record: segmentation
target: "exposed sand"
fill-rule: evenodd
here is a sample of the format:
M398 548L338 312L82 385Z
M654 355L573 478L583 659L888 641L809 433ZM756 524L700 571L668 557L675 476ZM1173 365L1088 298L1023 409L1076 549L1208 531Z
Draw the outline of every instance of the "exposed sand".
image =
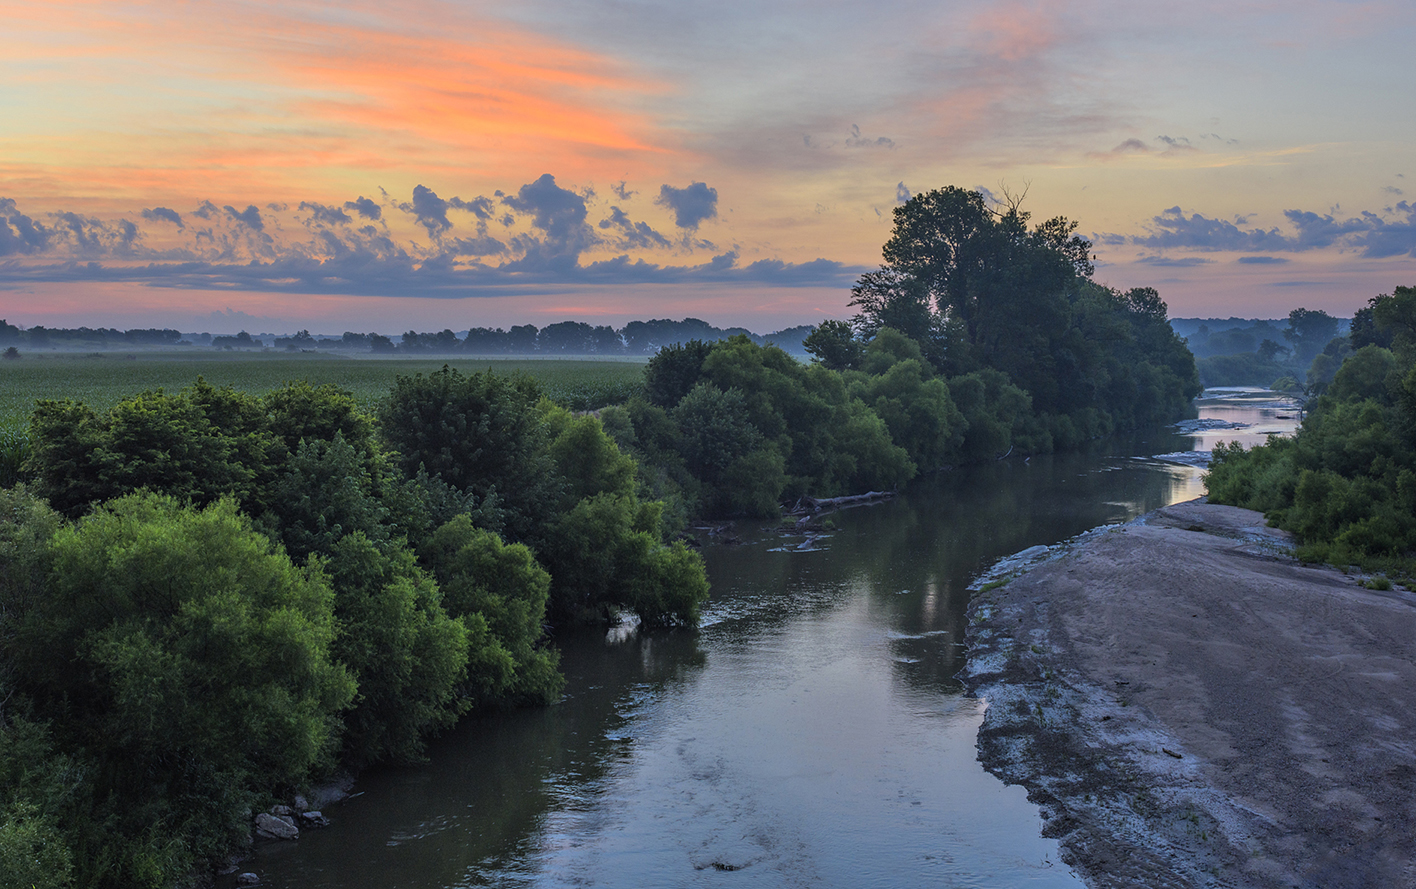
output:
M1021 783L1042 807L1049 834L1061 838L1064 857L1090 886L1416 887L1416 596L1406 592L1373 592L1334 569L1302 567L1288 557L1285 534L1265 527L1261 514L1195 501L1162 509L1128 525L1093 532L1047 553L1026 573L978 595L970 607L970 660L964 678L972 691L990 702L978 744L984 765L1011 783Z

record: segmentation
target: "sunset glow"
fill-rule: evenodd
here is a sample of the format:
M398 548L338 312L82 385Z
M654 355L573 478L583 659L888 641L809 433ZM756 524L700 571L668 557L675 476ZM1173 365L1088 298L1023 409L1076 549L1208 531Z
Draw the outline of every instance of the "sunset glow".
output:
M878 264L894 206L911 194L947 185L1022 193L1035 219L1066 214L1095 242L1100 282L1158 288L1176 316L1281 316L1299 305L1345 315L1416 274L1416 86L1402 68L1416 25L1409 3L1205 2L1164 9L1109 0L852 4L610 4L560 0L505 4L442 2L0 2L9 38L0 71L6 125L0 129L0 316L17 325L170 326L186 330L409 330L694 316L763 331L847 315L850 283Z

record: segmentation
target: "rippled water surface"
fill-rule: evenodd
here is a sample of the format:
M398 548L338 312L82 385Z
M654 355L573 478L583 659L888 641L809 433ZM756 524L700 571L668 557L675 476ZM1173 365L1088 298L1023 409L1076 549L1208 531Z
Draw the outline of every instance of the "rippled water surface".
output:
M1169 431L1109 441L1082 453L1013 460L933 476L893 501L836 513L826 534L813 540L749 523L732 528L737 543L707 543L703 550L714 592L700 631L642 634L629 629L563 635L556 640L569 681L564 701L554 707L470 719L434 744L426 767L376 770L361 777L356 796L325 810L335 824L287 845L264 845L243 866L272 887L385 887L558 886L1078 887L1020 787L1006 787L977 765L974 742L984 703L964 696L953 677L961 666L968 580L998 557L1203 494L1197 468L1150 458L1238 439L1250 444L1293 427L1293 409L1267 394L1233 394L1200 402L1202 414L1249 426L1182 435Z

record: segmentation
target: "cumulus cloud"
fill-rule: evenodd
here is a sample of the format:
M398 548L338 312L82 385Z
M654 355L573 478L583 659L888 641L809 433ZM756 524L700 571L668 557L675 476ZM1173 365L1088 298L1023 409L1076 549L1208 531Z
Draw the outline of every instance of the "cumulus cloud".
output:
M378 203L362 196L353 201L349 201L344 204L343 209L354 212L363 219L376 221L380 219L382 214L382 209Z
M618 183L610 186L612 191L620 200L627 201L637 192L628 189L626 181L623 180Z
M508 245L497 239L487 236L480 236L473 238L457 238L450 246L453 255L478 257L499 256L506 255L509 251Z
M175 225L180 229L184 229L185 225L180 214L173 210L163 207L156 207L151 209L144 209L141 214L142 218L151 221L166 221Z
M472 213L480 223L484 223L493 217L495 210L495 204L491 199L484 196L480 196L469 201L465 201L456 197L451 198L448 203L453 207Z
M525 253L522 262L529 266L545 263L558 268L577 263L579 254L596 242L594 232L587 223L588 212L584 197L557 185L552 174L544 174L534 182L522 186L516 195L502 197L502 203L516 211L531 216L531 225L545 235L539 240L523 238L519 241Z
M718 191L702 182L696 182L682 189L665 184L661 186L659 195L655 200L656 204L671 209L675 215L675 223L678 227L689 230L696 230L703 221L717 217Z
M352 218L343 209L314 202L302 201L297 208L302 212L309 212L311 221L329 225L348 224L352 222Z
M613 231L619 238L618 244L621 249L652 248L667 248L672 246L668 239L644 222L634 222L617 206L611 206L611 216L598 222L599 229Z
M430 189L418 183L413 189L412 202L399 204L399 208L405 212L414 215L418 223L424 227L432 237L438 237L453 226L447 215L450 204Z
M96 256L104 253L103 223L96 218L84 217L72 212L61 212L54 215L56 231L72 241L75 251L81 256Z
M1332 248L1355 251L1368 258L1383 258L1407 255L1416 257L1416 206L1404 200L1381 214L1365 211L1357 216L1340 218L1334 214L1294 209L1282 213L1293 230L1288 234L1275 227L1267 229L1247 227L1247 217L1239 216L1232 222L1193 213L1188 215L1178 206L1167 209L1149 221L1144 234L1131 236L1109 233L1095 234L1092 240L1104 246L1134 245L1156 251L1183 250L1201 252L1251 252L1255 254L1298 252ZM1259 262L1272 260L1251 259L1242 261Z
M45 250L48 245L51 234L44 226L18 210L16 203L13 199L0 198L0 257L35 253Z
M906 186L904 182L900 181L896 187L896 193L895 197L896 203L902 205L908 203L912 196L910 189Z
M319 294L419 295L440 297L491 296L584 285L707 283L847 287L865 270L822 259L800 264L768 259L744 264L735 249L724 251L694 233L701 222L716 215L717 192L701 183L662 192L668 209L673 210L682 237L674 239L616 205L591 222L584 192L564 188L548 173L508 194L498 191L496 198L444 199L421 183L406 205L385 195L332 204L295 199L245 207L204 201L188 214L157 206L129 219L102 218L74 212L49 212L41 219L22 212L13 199L0 199L0 286L44 282L107 282L171 288ZM385 204L410 213L417 235L396 240L381 219ZM640 255L652 249L711 255L710 260L684 265L659 264ZM457 232L453 211L466 212L477 219L477 232ZM148 229L162 234L159 247L147 247L143 235ZM494 237L484 229L495 220L507 226ZM595 247L602 250L592 262L584 257ZM633 194L622 182L613 192Z
M1158 250L1185 249L1208 251L1281 251L1294 249L1293 240L1281 234L1277 228L1266 230L1241 228L1235 224L1224 220L1208 218L1198 213L1187 216L1178 205L1152 218L1148 226L1149 234L1123 239L1135 245Z
M1380 258L1404 255L1416 257L1416 205L1404 201L1397 204L1393 212L1405 217L1388 221L1370 213L1363 213L1363 221L1367 223L1367 229L1356 234L1349 240L1361 250L1366 257Z
M265 224L258 208L252 204L243 211L238 211L228 204L224 209L231 218L243 224L254 231L259 232L264 230Z

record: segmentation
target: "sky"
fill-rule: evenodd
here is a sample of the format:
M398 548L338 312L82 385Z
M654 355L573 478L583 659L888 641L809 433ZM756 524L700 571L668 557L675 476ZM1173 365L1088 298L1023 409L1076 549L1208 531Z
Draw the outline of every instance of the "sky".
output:
M914 194L954 184L998 199L1021 194L1035 221L1066 215L1094 242L1101 284L1157 287L1174 317L1282 317L1298 306L1348 316L1373 296L1416 281L1416 3L1300 0L1202 0L1166 5L1108 0L834 2L586 0L313 2L0 0L8 47L0 60L0 316L19 326L171 327L196 332L386 332L691 317L764 332L851 315L849 286L880 263L895 208Z

